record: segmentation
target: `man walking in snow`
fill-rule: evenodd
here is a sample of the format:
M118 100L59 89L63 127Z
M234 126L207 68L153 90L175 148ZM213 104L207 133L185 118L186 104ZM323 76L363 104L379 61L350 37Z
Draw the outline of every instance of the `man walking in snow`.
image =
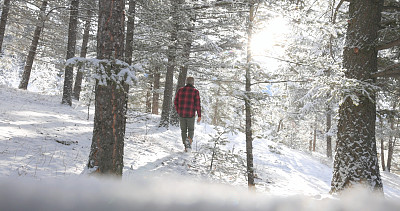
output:
M194 86L194 77L187 77L186 81L186 85L178 90L175 97L174 103L176 111L179 115L182 140L185 147L185 151L191 150L191 144L193 139L194 131L195 115L197 110L198 119L197 117L197 122L201 122L201 114L200 97L199 92Z

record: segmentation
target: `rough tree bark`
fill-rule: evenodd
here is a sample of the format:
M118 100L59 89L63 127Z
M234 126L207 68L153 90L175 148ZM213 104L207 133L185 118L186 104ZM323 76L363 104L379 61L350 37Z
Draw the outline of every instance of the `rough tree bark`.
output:
M343 54L343 65L346 70L345 77L349 79L355 79L364 83L363 87L369 93L361 92L355 89L349 93L357 96L359 101L357 106L350 97L346 97L344 101L339 108L339 116L336 151L334 162L333 175L331 186L331 193L340 193L345 189L350 188L355 185L362 185L374 191L382 192L382 184L377 156L375 133L376 110L375 97L375 90L366 85L374 83L370 79L372 73L377 72L377 51L374 45L377 40L379 25L381 18L381 11L383 4L383 0L352 0L349 6L349 17L346 38L346 42Z
M0 54L2 51L2 46L4 38L5 31L8 17L9 10L10 8L10 4L11 0L4 0L3 6L2 9L0 24Z
M85 58L86 58L87 54L87 50L88 46L90 29L91 23L92 14L92 10L93 9L89 8L87 10L87 15L85 24L84 29L84 33L82 39L82 44L80 53L80 57ZM83 69L82 67L78 67L78 69L75 80L73 91L73 96L75 100L79 100L80 98L80 94L82 87L83 73Z
M23 71L22 79L19 85L19 89L23 89L26 90L28 85L32 68L34 59L35 57L38 44L42 30L43 29L46 16L45 13L48 2L47 0L44 0L41 5L40 12L37 25L36 26L31 44L29 50L28 54L24 68L24 73Z
M101 83L97 79L95 93L95 108L94 125L92 143L89 157L88 166L90 170L100 174L105 174L118 176L122 176L123 163L124 141L126 120L125 118L126 108L125 104L126 100L126 93L123 89L124 85L124 81L120 81L120 86L113 80L109 78L105 83ZM110 64L105 66L107 76L119 73L120 69L116 64L116 59L124 61L124 47L125 39L124 34L125 17L124 12L125 4L125 0L99 0L99 10L97 40L97 59L102 60L107 60Z
M76 42L77 30L78 20L78 16L79 0L72 0L71 3L69 10L70 8L70 16L68 34L68 40L67 49L66 60L75 57ZM72 96L73 74L73 66L66 66L65 69L65 74L62 100L62 104L66 104L70 106L72 105Z

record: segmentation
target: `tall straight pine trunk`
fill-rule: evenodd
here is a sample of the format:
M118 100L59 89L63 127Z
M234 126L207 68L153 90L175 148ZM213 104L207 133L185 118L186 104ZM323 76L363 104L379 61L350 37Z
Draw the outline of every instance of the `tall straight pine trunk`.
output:
M371 74L377 71L377 53L375 46L378 36L379 25L381 18L381 12L383 4L383 0L351 0L349 7L349 17L346 37L346 41L343 54L343 65L346 70L345 77L362 83L361 88L369 93L359 91L360 89L349 87L350 91L346 94L344 102L339 106L339 115L336 152L334 162L333 176L331 184L331 193L340 192L355 185L362 185L372 190L378 191L382 191L382 184L377 156L375 133L376 110L375 97L375 90L370 86L374 84L371 78ZM359 99L358 104L346 95L355 95Z
M176 60L178 44L178 29L179 31L178 25L179 13L178 15L179 9L179 4L180 0L171 0L172 8L171 14L172 18L172 23L173 27L170 33L170 43L172 43L168 46L167 59L168 57L167 71L165 81L164 97L163 101L162 108L161 118L159 126L162 127L168 128L170 123L170 117L172 109L173 87L173 78L174 72L176 65Z
M77 30L78 20L78 16L79 0L73 0L71 1L70 10L70 16L68 34L68 38L67 51L66 60L67 60L74 57L75 55L76 43ZM66 66L65 69L65 74L62 100L62 104L72 105L72 100L73 72L73 67L71 66Z
M245 128L246 138L246 144L247 166L247 173L248 185L249 189L254 189L255 187L254 175L253 154L253 147L252 143L253 139L252 134L252 126L251 103L251 98L250 94L251 90L251 66L252 58L251 47L251 42L253 31L253 23L255 16L255 8L254 3L250 3L250 11L248 23L247 34L248 38L247 47L247 62L245 78L246 80L245 90L246 92L244 102L245 100L245 120L246 124Z
M106 84L96 80L95 99L95 111L93 135L91 149L89 157L88 168L100 174L105 174L118 176L122 176L125 129L126 119L125 121L126 105L125 107L126 97L123 80L121 85L117 85L115 81L109 78ZM120 73L120 69L117 64L116 60L124 61L124 46L125 36L124 32L125 20L124 10L125 6L125 0L99 0L99 12L97 42L97 58L100 60L107 60L109 65L104 66L107 76Z

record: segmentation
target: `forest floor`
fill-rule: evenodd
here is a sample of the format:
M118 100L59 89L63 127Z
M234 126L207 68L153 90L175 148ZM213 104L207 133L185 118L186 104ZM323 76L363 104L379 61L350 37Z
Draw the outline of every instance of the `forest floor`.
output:
M74 101L72 107L61 104L61 96L44 95L0 86L0 186L11 179L42 181L53 179L57 181L64 181L79 178L86 177L83 173L89 156L93 126L93 109L86 106ZM191 153L185 153L180 138L180 131L178 127L172 126L168 129L158 127L159 116L136 113L130 115L127 126L125 143L123 180L128 182L149 179L164 180L168 179L227 185L243 190L247 187L245 163L245 136L241 133L227 133L222 136L229 142L225 145L217 145L217 155L212 159L212 150L215 145L215 138L221 129L204 123L196 124L195 135ZM263 139L255 139L253 144L254 148L254 161L256 177L256 191L265 195L283 197L301 195L316 199L331 198L329 192L332 173L331 160L325 158L321 155L302 152L291 149L281 144ZM385 197L389 199L400 199L400 176L382 171ZM214 166L210 169L212 161Z

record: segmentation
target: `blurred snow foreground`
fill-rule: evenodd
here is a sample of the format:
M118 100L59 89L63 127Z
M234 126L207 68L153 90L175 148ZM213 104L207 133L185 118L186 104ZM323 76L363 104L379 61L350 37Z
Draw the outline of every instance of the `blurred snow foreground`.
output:
M340 198L312 198L304 196L277 197L269 196L264 193L249 193L247 189L222 185L189 181L182 178L144 179L138 179L134 182L106 179L100 179L92 177L86 178L79 177L79 179L41 181L29 179L10 179L0 180L0 210L130 210L172 210L176 211L185 210L225 210L234 211L238 210L287 211L318 211L322 210L335 211L370 211L374 210L395 211L400 210L400 203L359 190L345 193Z

